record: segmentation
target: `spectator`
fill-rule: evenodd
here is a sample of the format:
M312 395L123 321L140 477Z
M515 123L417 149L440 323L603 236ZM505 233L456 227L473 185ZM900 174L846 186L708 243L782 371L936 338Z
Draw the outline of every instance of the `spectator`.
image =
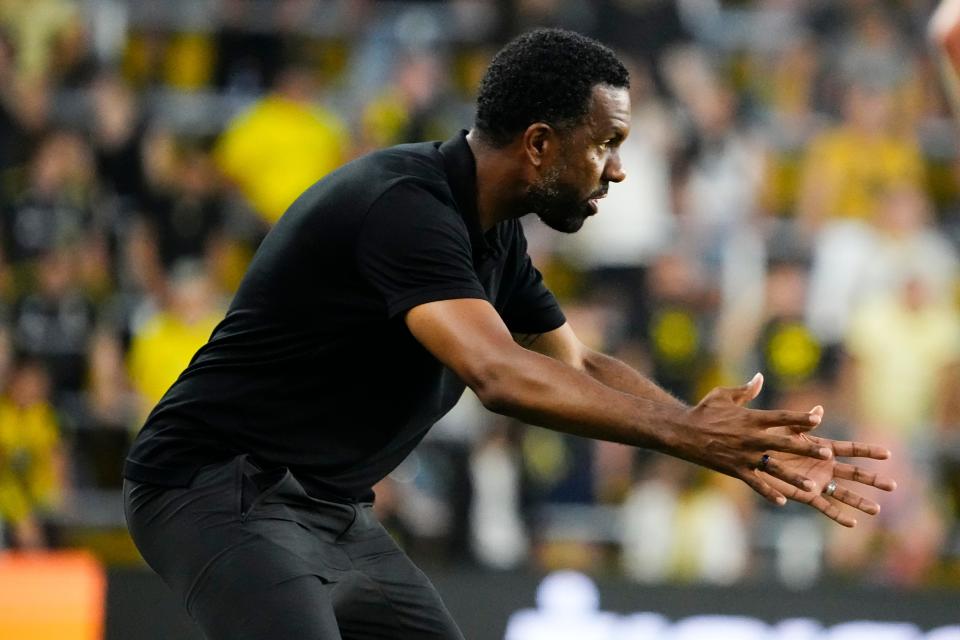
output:
M187 365L197 349L204 344L223 315L208 275L197 263L180 263L174 267L169 278L168 298L163 309L136 331L131 343L128 363L131 380L141 400L142 416L154 406Z
M668 80L680 99L688 125L683 147L674 163L675 204L678 216L678 242L702 264L708 287L723 292L725 273L732 269L760 270L762 262L758 260L743 266L734 263L749 258L749 253L730 250L746 236L756 235L754 218L758 212L766 153L763 141L741 124L737 116L738 98L733 89L712 72L702 50L688 49L673 53L668 60Z
M4 218L4 236L7 255L11 262L23 265L60 245L79 239L93 221L92 200L95 176L89 148L78 135L64 131L56 131L45 138L36 150L30 163L28 184L23 193L14 201L11 209Z
M64 458L57 418L49 402L50 382L40 361L23 359L14 368L4 393L0 398L0 521L9 528L7 543L19 548L34 548L46 546L48 541L43 525L44 518L59 504L64 488Z
M211 244L222 231L225 215L225 205L220 193L217 173L210 157L200 149L194 148L183 151L177 165L177 175L168 190L154 192L146 217L157 239L160 259L165 269L182 260L203 260L207 255Z
M446 90L441 59L430 53L411 53L402 57L394 73L395 81L379 96L369 102L363 112L361 123L361 151L369 151L394 144L431 139L440 139L451 134L456 126L456 118L451 116L445 94Z
M69 245L51 250L41 258L38 267L37 289L23 296L15 306L12 319L14 344L17 350L43 362L52 384L52 397L59 403L70 400L67 396L81 392L85 383L88 343L95 324L95 310L92 300L79 288L76 246Z
M855 362L853 378L855 384L858 413L862 424L881 429L901 442L901 450L914 452L929 448L929 429L933 421L938 383L945 370L960 360L960 316L952 302L934 294L935 289L921 273L905 273L900 285L891 291L877 294L858 305L851 323L845 347Z
M833 370L836 356L820 342L804 322L808 291L806 264L796 259L778 259L770 262L764 282L761 311L757 316L733 315L719 320L718 351L724 359L726 370L738 376L751 369L763 370L765 377L764 386L757 401L760 406L781 406L788 402L791 395L817 385L822 378Z
M685 401L694 402L709 370L711 359L710 348L712 327L703 312L708 303L702 274L696 263L679 253L663 255L654 262L648 275L649 302L642 330L652 363L652 377L660 382L665 388Z
M93 126L92 136L98 175L104 188L123 201L127 209L134 209L145 204L147 193L146 177L144 173L143 140L145 125L136 94L117 75L107 73L100 76L91 87Z
M138 397L133 393L126 370L122 345L118 336L105 328L100 327L90 340L88 385L83 398L83 420L76 430L72 455L72 470L78 483L100 489L119 489L122 484L122 461L129 446L130 430L142 416Z
M878 208L870 224L857 220L838 221L829 225L818 235L814 246L810 296L807 303L806 321L822 342L837 345L846 334L851 311L856 304L867 295L894 289L906 273L922 273L938 298L947 295L954 286L960 264L956 250L943 232L935 227L929 200L917 186L908 181L891 183L878 194Z
M230 123L217 144L215 157L221 170L227 178L233 181L252 206L267 223L274 223L302 191L344 162L349 152L345 126L334 113L314 103L316 87L310 70L297 66L289 66L280 73L274 90L236 118Z
M803 157L810 140L826 123L826 117L815 109L815 97L821 64L821 48L811 34L799 33L789 39L766 58L756 60L759 71L754 77L754 93L764 108L763 137L770 146L762 193L761 205L763 212L789 220L795 212Z
M935 294L924 273L906 273L895 291L879 294L859 305L852 320L846 345L850 360L844 384L855 399L856 438L871 438L904 453L896 462L900 488L897 496L888 502L879 521L861 529L856 536L835 537L831 556L835 569L864 569L867 556L875 564L879 553L884 560L882 579L905 585L916 585L928 578L939 556L946 531L945 516L938 506L933 486L932 463L938 429L935 423L938 392L945 391L937 381L960 362L960 315L954 305Z
M925 170L919 147L913 137L895 134L892 119L894 97L888 87L856 82L849 86L844 99L843 120L840 124L819 134L811 142L804 158L797 214L804 229L812 234L830 221L840 219L869 220L877 209L881 192L901 181L921 189L925 178Z

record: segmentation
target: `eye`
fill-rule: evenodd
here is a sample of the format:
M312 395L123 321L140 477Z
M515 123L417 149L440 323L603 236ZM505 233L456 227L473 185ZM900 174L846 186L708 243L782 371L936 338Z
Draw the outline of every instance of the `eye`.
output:
M617 148L621 143L623 138L620 136L614 136L607 139L603 142L599 144L600 148L605 150L609 148Z

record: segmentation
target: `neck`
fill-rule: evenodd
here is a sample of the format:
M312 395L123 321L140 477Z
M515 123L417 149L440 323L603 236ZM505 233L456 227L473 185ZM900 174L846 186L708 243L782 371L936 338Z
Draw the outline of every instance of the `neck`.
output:
M467 141L474 156L476 165L477 205L478 217L483 230L487 231L500 222L513 218L520 217L526 213L520 203L524 187L521 169L516 160L516 150L512 145L502 148L496 148L480 140L476 130L471 130L467 136Z

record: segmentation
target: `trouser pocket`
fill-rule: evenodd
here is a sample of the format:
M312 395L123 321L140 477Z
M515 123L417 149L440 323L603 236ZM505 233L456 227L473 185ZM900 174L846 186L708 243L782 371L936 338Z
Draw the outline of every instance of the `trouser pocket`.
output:
M248 459L242 463L240 474L239 503L241 521L245 521L262 503L272 495L286 482L292 479L290 471L285 467L280 467L264 469Z

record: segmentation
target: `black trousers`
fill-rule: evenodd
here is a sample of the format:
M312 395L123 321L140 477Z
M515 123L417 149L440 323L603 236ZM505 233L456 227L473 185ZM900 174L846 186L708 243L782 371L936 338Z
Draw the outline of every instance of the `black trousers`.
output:
M410 561L372 514L372 505L324 501L308 496L296 478L286 469L261 470L244 455L230 461L202 468L188 488L170 488L128 481L124 483L125 512L131 535L144 558L172 589L210 640L343 639L464 640L429 579Z

